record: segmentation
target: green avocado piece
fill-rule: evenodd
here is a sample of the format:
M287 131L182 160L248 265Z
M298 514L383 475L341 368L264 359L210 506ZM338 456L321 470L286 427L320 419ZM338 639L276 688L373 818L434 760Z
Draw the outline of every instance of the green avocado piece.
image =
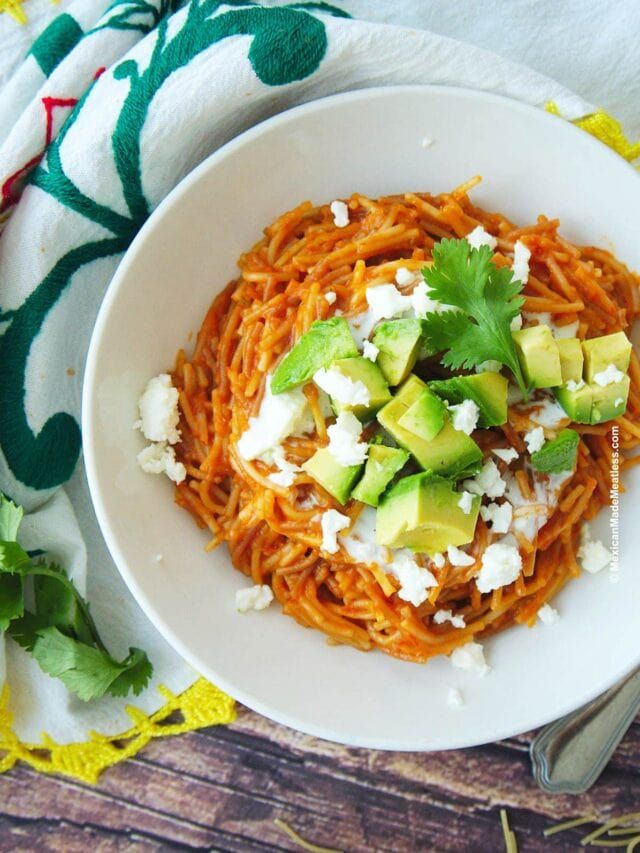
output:
M338 463L326 447L318 449L313 456L302 465L303 470L310 474L314 480L340 503L344 504L348 501L354 485L362 472L364 465L359 465L344 467Z
M421 393L416 400L398 420L399 426L417 436L426 440L432 440L444 426L447 415L447 410L445 405L439 397L426 387Z
M588 424L591 422L591 414L593 394L591 386L585 383L571 391L566 385L554 389L554 395L566 413L574 422Z
M559 351L562 380L563 384L571 380L577 383L582 379L584 359L581 342L578 338L574 337L573 338L557 339L556 343Z
M400 319L382 322L376 328L373 339L373 343L379 350L377 362L391 386L399 385L411 372L421 351L422 333L422 322L417 319Z
M630 376L626 376L620 381L602 387L595 383L591 384L592 394L591 424L599 424L620 416L626 411L630 384Z
M593 383L595 375L603 371L612 363L619 371L626 372L629 366L631 351L631 343L623 331L608 335L589 339L582 342L582 346L584 357L584 379L589 383Z
M440 553L450 545L463 545L473 540L481 500L479 496L473 496L471 511L467 514L458 505L460 494L454 490L451 481L426 473L422 473L400 479L382 498L377 511L376 522L376 543L388 547L407 547L419 552Z
M279 394L310 380L318 369L328 366L332 361L357 355L358 351L347 322L343 317L334 317L327 320L314 322L306 333L300 337L293 347L283 358L272 377L271 390L273 394Z
M538 471L545 473L557 473L572 470L575 465L578 445L581 437L574 429L563 429L555 438L545 443L541 449L532 454L530 459L532 467Z
M369 405L354 405L340 403L332 398L331 402L336 413L343 411L350 411L363 422L373 417L380 408L390 401L391 395L387 382L380 368L370 360L359 355L337 360L332 363L331 367L337 370L354 382L361 381L369 392Z
M374 507L378 506L379 498L395 475L406 463L409 457L409 453L399 448L393 448L378 444L371 444L369 448L368 457L363 476L353 491L352 498Z
M400 446L409 451L426 471L450 477L459 477L471 475L480 469L482 461L482 451L472 438L463 432L455 430L447 412L444 426L433 439L427 440L416 435L400 425L399 420L417 400L428 386L413 373L400 388L393 399L377 413L378 421Z
M542 324L511 332L526 382L536 388L561 386L562 382L562 376L558 346L548 325Z
M484 428L500 425L507 421L507 408L508 380L498 372L487 371L476 375L458 376L445 380L436 380L429 382L429 387L439 396L445 399L452 404L460 404L466 399L471 399L477 404L480 411L478 426Z

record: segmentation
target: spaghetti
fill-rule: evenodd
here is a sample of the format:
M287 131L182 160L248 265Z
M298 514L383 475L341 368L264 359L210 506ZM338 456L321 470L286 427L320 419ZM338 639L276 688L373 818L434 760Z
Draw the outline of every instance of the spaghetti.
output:
M581 574L577 558L581 520L591 520L609 500L612 424L618 425L621 473L640 461L632 452L640 442L640 362L633 352L630 369L631 387L626 414L600 426L571 425L580 433L577 469L563 484L546 522L533 536L517 535L524 568L514 583L482 595L474 582L483 551L497 538L480 518L469 552L475 559L473 566L431 568L438 582L417 608L396 595L398 582L376 565L357 564L343 548L331 556L321 550L320 513L335 507L355 521L364 506L353 500L343 509L304 472L297 474L293 485L284 489L267 478L269 468L259 460L247 461L237 453L236 443L261 405L267 375L313 322L340 313L351 317L366 309L365 290L392 281L399 266L419 271L430 258L434 243L445 237L463 237L479 225L497 238L495 265L511 265L515 240L521 240L531 252L530 275L524 290L524 312L547 312L558 327L578 322L577 336L583 339L629 328L640 312L639 279L606 250L572 245L558 234L558 221L541 216L533 226L519 228L502 215L474 207L467 194L474 181L453 192L436 196L416 192L374 200L355 193L349 201L350 224L337 228L328 205L315 207L307 201L279 218L265 230L263 239L239 259L240 276L218 295L205 317L191 359L180 350L171 378L179 391L182 440L175 450L188 475L176 489L176 501L212 534L207 550L226 542L234 565L256 584L269 584L284 611L303 625L322 630L332 642L349 644L361 650L379 649L400 659L421 662L516 623L534 623L538 611L568 580ZM513 404L506 425L473 434L487 458L493 448L512 446L522 454L525 433L532 428L531 412ZM315 432L285 440L286 458L301 466L328 438L316 387L311 383L303 388L315 420ZM514 512L523 516L536 511L533 475L523 467L514 474L525 500ZM464 628L432 618L443 607L464 617ZM426 366L428 378L444 376L443 368L433 359ZM332 304L322 296L331 293L337 296Z

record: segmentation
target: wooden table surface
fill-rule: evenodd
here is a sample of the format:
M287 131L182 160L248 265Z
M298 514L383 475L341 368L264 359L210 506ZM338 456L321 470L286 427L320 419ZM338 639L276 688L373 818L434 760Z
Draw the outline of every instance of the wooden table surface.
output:
M309 841L347 851L503 851L499 807L506 807L521 851L556 850L577 851L584 828L544 840L541 831L554 823L592 811L602 818L640 808L640 719L634 723L607 770L591 791L579 797L549 795L540 791L532 780L528 755L529 735L482 747L444 753L395 753L346 748L294 732L241 708L236 723L154 742L135 758L106 772L96 788L62 778L40 776L22 765L0 778L0 851L79 851L145 851L199 849L229 851L299 850L272 821L282 818Z

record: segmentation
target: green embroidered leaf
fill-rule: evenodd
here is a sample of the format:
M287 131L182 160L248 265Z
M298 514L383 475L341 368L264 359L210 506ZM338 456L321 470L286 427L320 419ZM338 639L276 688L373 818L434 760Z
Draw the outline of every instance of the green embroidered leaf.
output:
M63 13L56 16L41 34L34 42L29 52L34 58L45 76L49 77L53 71L83 37L83 31L75 19L67 13Z

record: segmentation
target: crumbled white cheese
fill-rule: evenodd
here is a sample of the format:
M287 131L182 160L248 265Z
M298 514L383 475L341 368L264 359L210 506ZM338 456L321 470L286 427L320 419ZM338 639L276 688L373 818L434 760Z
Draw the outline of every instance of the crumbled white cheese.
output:
M361 464L366 460L368 453L368 443L359 441L362 430L362 423L350 412L340 412L335 423L326 429L329 439L328 450L338 464L344 467Z
M367 565L376 564L383 567L389 562L389 549L376 544L375 540L376 532L376 509L366 506L359 515L353 527L349 532L348 536L340 536L340 541L345 551L357 562Z
M464 567L472 565L475 561L474 557L468 554L456 546L449 545L447 549L447 556L451 565L455 567Z
M179 396L178 390L172 385L171 378L168 374L161 374L149 380L138 402L140 418L133 426L139 428L149 441L164 442L171 444L177 443L180 439L178 402Z
M518 314L511 320L510 325L510 331L517 331L521 329L523 325L523 318L522 314Z
M614 404L614 405L616 408L624 403L624 399L623 397L619 397L615 399Z
M464 628L466 624L464 617L461 615L453 615L452 610L440 609L434 613L433 620L435 624L443 624L448 621L455 627L460 628Z
M402 294L394 284L386 284L367 288L365 296L368 304L373 314L376 318L376 322L383 319L389 319L405 313L411 309L411 298Z
M461 494L457 505L462 509L465 514L470 514L473 504L473 499L474 495L470 492L464 490Z
M337 299L337 294L333 291L329 291L324 294L324 299L331 305L335 303Z
M484 521L491 524L491 529L492 533L507 533L511 524L513 515L513 507L508 501L500 505L496 503L491 503L487 506L482 506L480 509L481 516Z
M456 688L449 688L447 695L447 705L452 708L461 707L464 705L464 700L462 694L460 690Z
M524 436L524 440L527 446L528 451L531 454L540 450L545 442L544 431L542 427L537 427L527 432Z
M582 568L593 575L610 565L612 559L612 555L609 549L599 540L592 540L589 528L587 524L583 524L581 531L581 543L577 555Z
M363 341L363 356L371 361L375 363L377 359L379 352L379 348L374 344L368 340Z
M393 554L392 560L385 568L397 578L400 584L398 595L401 599L409 602L415 606L419 606L428 596L427 590L437 585L437 580L429 570L418 565L410 551L401 550Z
M476 365L475 370L476 373L493 372L500 372L502 365L500 361L494 360L489 359L480 363L481 364Z
M430 554L430 558L436 568L441 569L445 566L445 559L444 554L440 553L436 553L431 555Z
M304 499L298 500L297 505L298 508L306 511L310 510L318 506L319 502L317 497L314 492L310 492Z
M283 448L277 445L269 454L269 461L274 464L279 469L277 473L272 473L267 476L267 479L279 486L286 488L292 485L295 479L295 474L303 469L296 464L289 462L285 457Z
M482 226L478 226L466 235L466 239L473 249L478 249L485 244L493 250L497 247L497 239L486 231Z
M555 429L563 421L569 420L565 411L555 399L545 395L534 400L526 407L521 407L521 411L527 415L531 421L541 426L551 429Z
M550 322L548 324L552 330L553 336L557 339L563 339L575 337L579 327L579 321L577 320L572 323L560 326Z
M481 593L487 593L512 583L516 580L522 569L522 559L518 547L512 543L512 537L505 537L502 541L489 545L485 550L482 556L482 567L476 579L476 586Z
M430 147L434 144L434 140L426 136L422 138L421 143L421 147L425 149Z
M625 375L623 372L616 368L614 364L609 364L606 369L594 375L594 382L601 387L605 387L612 384L622 381Z
M238 441L237 446L240 456L246 460L256 459L282 443L287 437L313 431L315 424L306 398L300 387L277 395L271 393L271 376L266 379L265 393L258 415L249 419L249 425Z
M496 456L507 464L508 464L518 458L519 455L517 450L512 447L508 448L494 448L492 451Z
M333 509L329 509L322 514L321 518L322 540L321 548L329 554L335 554L338 550L337 533L349 527L351 521L349 517Z
M454 649L450 657L452 665L457 668L474 673L481 677L485 675L491 670L484 658L484 651L482 645L473 641Z
M462 403L448 407L453 416L452 421L454 429L461 431L469 436L476 428L480 413L479 407L473 400L465 399Z
M503 479L497 466L493 460L490 459L485 462L481 471L477 474L475 478L463 481L463 487L474 494L482 496L486 494L490 498L500 497L504 494L506 487L506 483Z
M415 272L405 267L399 267L396 272L395 276L395 280L398 285L402 287L407 286L414 282L417 276Z
M240 613L245 613L251 610L259 611L267 608L273 600L274 596L271 587L267 585L255 585L250 587L241 589L236 591L235 598L236 610Z
M560 619L558 611L548 604L544 604L537 612L537 615L541 622L548 625L556 623Z
M514 258L512 266L513 275L513 279L521 282L526 285L529 275L529 261L531 257L531 253L529 248L519 240L514 244Z
M169 445L165 442L157 442L149 445L137 454L137 461L142 470L147 473L160 474L165 474L173 481L177 484L181 483L186 477L186 469L183 463L176 460L174 448Z
M575 380L571 379L567 381L566 386L569 391L574 392L580 389L585 386L586 382L582 379L576 382Z
M349 223L349 209L346 203L342 201L336 200L330 204L330 209L333 216L334 225L341 228L347 226Z
M313 381L334 400L345 405L367 405L370 401L370 394L366 385L360 380L353 380L335 368L320 368L313 376Z
M439 313L447 307L438 301L433 299L429 295L430 289L424 280L417 283L409 297L413 311L418 318L424 318L429 313Z
M154 558L156 562L162 562L164 558L164 555L161 553L157 553Z

